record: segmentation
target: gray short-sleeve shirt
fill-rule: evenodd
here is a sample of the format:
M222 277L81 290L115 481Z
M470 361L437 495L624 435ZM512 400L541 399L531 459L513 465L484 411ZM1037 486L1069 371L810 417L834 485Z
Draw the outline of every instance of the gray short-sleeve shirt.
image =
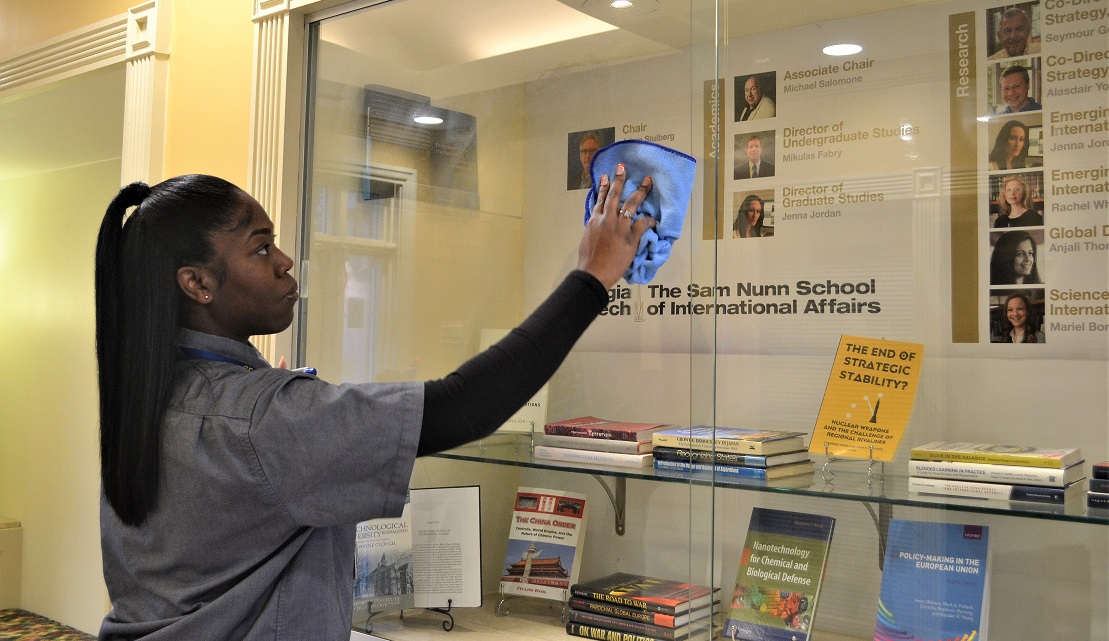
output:
M125 527L103 500L101 508L101 531L105 578L113 606L102 626L99 639L260 640L348 639L351 621L355 523L371 518L401 515L419 439L423 404L423 383L332 385L309 375L269 367L251 345L183 329L182 346L222 355L247 365L200 358L180 362L163 424L162 476L157 507L140 528Z

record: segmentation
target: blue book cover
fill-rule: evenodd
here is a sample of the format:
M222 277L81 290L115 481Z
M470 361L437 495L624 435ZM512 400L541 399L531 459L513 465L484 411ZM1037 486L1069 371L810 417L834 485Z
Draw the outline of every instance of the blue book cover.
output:
M813 463L809 460L768 468L721 464L703 463L677 460L655 459L654 464L656 469L661 470L683 472L698 474L714 474L727 477L767 480L810 473L813 469Z
M820 591L835 521L833 517L756 507L752 509L751 518L740 562L733 594L722 634L722 638L750 641L807 641L811 635Z
M985 641L987 602L988 526L909 521L894 519L889 526L874 641L942 640L963 641Z

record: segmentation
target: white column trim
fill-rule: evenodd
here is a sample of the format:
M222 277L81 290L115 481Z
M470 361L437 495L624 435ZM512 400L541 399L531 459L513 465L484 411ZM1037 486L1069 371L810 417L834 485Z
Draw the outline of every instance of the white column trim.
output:
M251 106L250 144L247 191L266 209L274 223L279 243L289 249L295 245L296 184L286 193L284 179L289 163L295 166L299 145L288 146L286 131L297 131L286 122L286 106L290 96L288 92L291 19L288 0L254 0L254 43ZM286 331L283 337L267 336L253 337L254 344L271 363L277 363L278 351L290 359L291 339Z
M166 102L168 91L169 39L171 7L171 0L150 0L131 8L127 14L126 71L126 90L124 116L123 158L121 176L122 185L137 181L156 183L163 178L165 148Z

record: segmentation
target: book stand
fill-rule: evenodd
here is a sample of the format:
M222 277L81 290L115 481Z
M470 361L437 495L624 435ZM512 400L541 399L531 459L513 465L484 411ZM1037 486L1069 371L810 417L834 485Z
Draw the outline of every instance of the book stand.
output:
M505 594L502 587L500 591L500 597L495 610L495 615L501 617L506 616L510 613L507 603L509 599L525 598L535 600L543 600L550 601L547 599L541 599L538 597L532 597L525 595L511 595ZM561 601L560 621L564 624L568 622L568 590L564 589Z
M835 479L835 474L830 467L833 462L869 462L867 471L868 479L868 483L872 482L877 474L877 478L880 482L884 477L884 462L878 461L879 467L876 473L874 466L876 462L873 456L873 445L869 446L869 455L867 459L862 459L837 457L829 454L829 443L825 441L824 446L826 460L820 470L822 479L826 482L830 482Z
M443 630L450 632L454 626L454 621L453 616L450 612L452 603L452 599L448 599L446 609L433 607L429 608L421 608L426 611L438 613L448 617L442 623ZM368 634L373 634L373 617L383 613L385 611L371 611L368 618L362 629ZM402 608L399 612L399 617L402 621L404 617L404 611ZM372 607L372 600L368 605Z
M826 484L831 484L835 477L835 473L831 468L831 463L858 462L868 462L867 475L867 485L872 495L877 487L878 496L884 496L882 485L884 481L884 461L876 461L873 457L873 445L869 446L869 456L865 459L857 459L837 457L829 454L829 443L825 442L824 446L826 459L820 470L822 478ZM893 514L893 505L879 501L877 513L869 502L864 502L863 506L867 509L878 531L878 560L879 570L884 569L885 550L889 524Z

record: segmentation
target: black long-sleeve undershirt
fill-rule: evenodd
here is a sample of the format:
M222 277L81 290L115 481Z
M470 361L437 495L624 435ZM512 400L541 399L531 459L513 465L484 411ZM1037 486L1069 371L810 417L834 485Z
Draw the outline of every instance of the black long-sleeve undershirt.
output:
M584 271L573 271L525 321L493 346L469 360L445 378L426 382L422 428L417 455L424 455L449 449L491 434L529 400L556 371L576 342L607 303L608 292L596 278Z

